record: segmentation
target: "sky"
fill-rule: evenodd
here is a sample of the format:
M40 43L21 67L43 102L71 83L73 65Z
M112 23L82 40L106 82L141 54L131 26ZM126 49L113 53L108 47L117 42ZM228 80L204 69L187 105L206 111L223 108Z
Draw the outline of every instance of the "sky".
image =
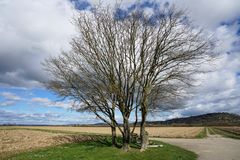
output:
M44 70L42 64L44 60L50 56L58 56L63 50L66 51L70 50L69 42L76 32L72 22L73 16L80 10L88 10L95 4L99 2L98 0L43 0L39 1L35 0L0 0L0 124L10 123L23 124L68 124L79 123L84 124L97 123L102 122L90 113L78 113L71 109L71 101L62 99L43 87L43 82L47 81L49 77ZM142 7L150 13L155 3L165 4L167 2L171 4L175 4L178 8L185 10L195 25L199 26L209 33L213 35L217 40L216 52L219 53L219 57L212 65L213 71L209 73L199 75L197 78L200 83L195 89L195 95L187 103L186 107L181 109L158 113L154 115L149 115L148 120L161 120L202 114L216 112L226 112L240 114L240 4L239 0L157 0L151 1L141 0ZM131 0L122 0L120 8L125 9L131 7L135 2ZM115 1L111 0L102 0L103 5L114 5ZM122 118L117 114L117 119Z

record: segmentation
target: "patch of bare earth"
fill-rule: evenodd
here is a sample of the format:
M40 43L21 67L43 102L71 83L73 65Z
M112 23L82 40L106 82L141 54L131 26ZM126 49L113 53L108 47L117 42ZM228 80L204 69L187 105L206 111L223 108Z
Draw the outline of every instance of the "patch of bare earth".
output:
M45 147L58 145L66 143L70 143L86 141L93 140L97 138L93 136L72 135L68 135L55 133L44 132L40 131L24 130L0 130L0 159L1 159L10 155L24 151L28 151L31 150Z
M218 129L232 133L238 135L240 135L240 126L229 126L227 127L215 127Z
M59 134L55 134L44 132L37 131L23 130L0 130L0 157L6 155L19 152L20 151L25 151L37 148L40 148L55 145L60 143L54 139L53 137L59 136Z

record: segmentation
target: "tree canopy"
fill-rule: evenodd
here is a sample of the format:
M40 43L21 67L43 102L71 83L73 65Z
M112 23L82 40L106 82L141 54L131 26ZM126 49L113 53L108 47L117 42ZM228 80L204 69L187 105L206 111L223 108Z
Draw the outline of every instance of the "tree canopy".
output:
M99 118L112 127L112 132L117 126L123 135L123 149L128 151L131 137L139 118L139 111L141 114L141 128L140 132L142 144L141 145L142 150L145 150L147 146L147 140L145 128L146 119L149 112L159 111L181 107L187 90L194 82L193 75L197 73L201 72L200 67L203 63L209 62L214 56L212 51L213 45L213 40L200 29L192 25L185 13L172 6L166 6L159 8L152 14L146 14L142 9L137 7L123 16L119 15L118 7L114 8L99 6L87 12L82 11L74 19L74 23L77 29L78 34L74 36L71 42L71 51L62 53L59 57L53 57L48 59L45 64L46 69L50 72L53 78L49 82L47 86L61 97L67 97L72 99L76 102L73 108L79 111L89 111L95 113ZM120 112L122 117L123 129L115 117L116 110ZM130 115L135 115L134 129L131 132L129 121Z

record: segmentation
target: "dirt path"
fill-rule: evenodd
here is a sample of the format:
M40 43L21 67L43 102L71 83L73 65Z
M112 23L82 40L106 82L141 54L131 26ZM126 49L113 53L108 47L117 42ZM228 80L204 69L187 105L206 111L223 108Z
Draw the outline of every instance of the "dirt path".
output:
M240 140L233 139L221 137L220 135L210 135L207 129L207 132L208 138L200 139L186 139L166 138L150 138L154 140L159 140L163 142L169 143L174 145L179 146L188 150L190 150L198 154L199 156L198 160L240 160Z

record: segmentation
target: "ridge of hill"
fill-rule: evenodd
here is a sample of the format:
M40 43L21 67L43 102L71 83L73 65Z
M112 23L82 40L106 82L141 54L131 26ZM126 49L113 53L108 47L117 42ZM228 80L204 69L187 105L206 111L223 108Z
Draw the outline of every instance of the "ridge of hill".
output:
M199 115L187 117L180 118L176 118L163 121L148 121L146 122L147 126L240 126L240 115L236 114L229 113L225 112L221 112L219 113L210 113ZM108 126L108 125L104 123L88 124L78 124L58 125L49 125L41 124L43 125L35 124L37 125L31 124L12 124L8 123L10 124L0 124L0 126L79 126L92 127L96 126L100 127L101 126L103 127ZM140 124L140 122L138 122L137 126L141 125Z
M187 117L181 118L176 118L164 121L149 121L147 122L148 126L162 125L171 126L230 126L240 126L240 115L229 113L224 112L220 113L211 113L200 115Z

